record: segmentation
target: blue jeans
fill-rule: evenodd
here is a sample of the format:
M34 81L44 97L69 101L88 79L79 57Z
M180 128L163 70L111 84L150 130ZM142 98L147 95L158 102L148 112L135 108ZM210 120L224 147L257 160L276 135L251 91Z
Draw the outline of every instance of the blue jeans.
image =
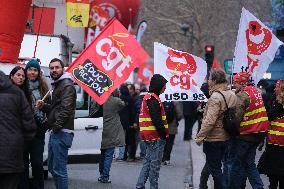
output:
M99 165L100 178L104 180L108 180L109 178L109 174L112 162L113 156L115 150L114 146L113 148L103 149L101 149L101 155Z
M245 188L246 184L246 178L248 177L250 183L253 189L263 189L263 186L264 187L255 163L255 157L256 153L257 143L246 141L242 139L237 139L236 144L236 156L233 163L231 170L230 188L235 189L240 189Z
M51 132L49 141L48 150L48 169L49 171L52 175L54 179L55 185L57 189L68 189L68 180L67 169L68 153L68 149L71 147L74 135L73 133L68 133L60 131L55 133Z
M140 157L143 158L146 156L146 146L145 142L141 140L139 143L140 147Z
M125 146L120 146L119 148L118 146L119 152L118 159L122 159L120 160L124 159L125 150Z
M204 142L203 146L203 150L206 155L206 161L208 168L209 173L212 175L214 182L214 188L217 189L221 189L226 188L226 179L228 168L226 164L227 163L225 155L228 147L228 143L225 141L218 141L214 142ZM222 167L222 161L224 161L224 165L225 171L223 174Z
M143 166L140 173L136 186L136 188L141 188L145 187L145 183L146 183L148 178L149 178L150 184L150 189L158 189L158 184L159 172L162 160L163 153L166 142L165 140L155 140L151 141L145 141L146 149L146 155L144 159Z

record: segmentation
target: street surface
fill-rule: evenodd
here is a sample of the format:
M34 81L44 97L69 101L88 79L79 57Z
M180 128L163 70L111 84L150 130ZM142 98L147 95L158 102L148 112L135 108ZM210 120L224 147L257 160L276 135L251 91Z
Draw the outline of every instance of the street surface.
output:
M164 189L183 189L190 188L188 183L191 183L191 176L189 148L192 148L193 172L193 181L194 189L198 189L199 183L199 177L205 161L205 157L202 151L202 146L197 146L194 141L188 142L183 141L183 135L184 121L182 120L179 127L179 133L176 137L175 143L172 154L171 166L162 166L160 171L159 188ZM108 184L103 184L98 182L97 179L99 177L98 164L86 164L68 165L69 183L70 189L88 189L92 188L105 189L135 189L135 185L142 165L142 161L134 162L116 162L114 159L111 169L110 176L112 183ZM55 189L51 174L49 177L45 182L45 189ZM213 189L213 180L212 176L208 182L209 189ZM265 188L268 188L268 179L262 175L263 182L265 183ZM196 124L192 135L195 136L197 128L197 124ZM251 189L249 183L247 182L247 189ZM262 154L258 152L257 155L258 157ZM148 182L145 188L149 188Z

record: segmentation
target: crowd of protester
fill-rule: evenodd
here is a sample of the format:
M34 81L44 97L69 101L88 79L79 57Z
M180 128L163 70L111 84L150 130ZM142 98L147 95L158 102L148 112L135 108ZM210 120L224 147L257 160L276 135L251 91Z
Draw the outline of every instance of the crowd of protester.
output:
M145 183L149 180L151 188L158 188L160 165L171 165L172 151L180 120L184 117L184 127L183 140L188 141L194 138L192 131L194 124L198 123L198 132L194 141L199 145L203 144L203 151L207 159L200 177L200 189L208 188L207 184L208 176L212 175L215 189L241 189L246 187L247 178L254 189L260 189L265 187L259 174L266 174L269 178L269 189L284 188L284 165L280 158L284 156L284 136L283 132L284 118L284 80L279 80L274 87L269 87L265 90L254 86L250 79L250 74L245 72L237 73L233 78L234 90L228 86L227 77L223 70L212 70L208 81L203 84L201 88L209 102L162 102L159 96L165 91L167 80L162 76L156 73L152 78L148 90L147 86L129 83L125 83L115 90L102 106L103 127L98 181L102 183L111 183L110 174L113 158L117 161L134 162L143 160L143 165L136 185L136 189L145 189ZM17 188L24 189L35 188L39 189L44 188L43 153L45 142L45 134L47 130L51 131L48 147L48 170L52 174L56 188L63 189L68 188L68 178L67 169L68 149L72 146L76 100L76 92L71 75L64 72L64 65L62 61L56 58L51 60L49 66L51 79L52 93L42 74L38 60L34 59L30 60L24 68L19 66L14 67L8 77L0 71L0 127L1 131L0 144L0 184L1 188ZM238 127L239 132L238 136L233 136L225 128L224 115L228 109L233 109ZM266 146L257 166L255 160L256 150ZM31 164L32 178L30 183L29 174Z

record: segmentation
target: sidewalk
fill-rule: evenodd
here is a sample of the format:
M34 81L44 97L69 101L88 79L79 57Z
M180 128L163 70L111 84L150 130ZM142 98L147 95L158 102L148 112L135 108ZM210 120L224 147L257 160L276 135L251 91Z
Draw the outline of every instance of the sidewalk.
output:
M204 154L202 149L203 149L202 145L200 146L199 146L195 143L194 139L196 135L197 134L198 122L196 122L193 128L192 138L194 138L190 142L192 153L193 171L193 179L194 189L198 189L199 188L200 178L201 172L205 163L205 154ZM213 181L211 175L207 184L209 189L213 188Z
M197 145L194 140L192 140L190 141L192 153L193 171L193 179L194 189L198 189L199 188L200 178L201 172L203 167L205 163L205 155L202 150L203 149L202 145L200 146ZM268 189L269 182L267 177L265 175L261 175L261 178L264 184L264 188L267 189ZM213 189L214 188L213 186L214 184L213 179L210 175L209 180L207 183L209 189ZM194 139L197 133L197 126L198 128L197 122L196 122L193 128L193 132L192 137ZM263 152L264 151L257 151L256 154L256 164L257 164L260 157ZM250 185L248 180L247 179L246 189L252 189L251 185Z

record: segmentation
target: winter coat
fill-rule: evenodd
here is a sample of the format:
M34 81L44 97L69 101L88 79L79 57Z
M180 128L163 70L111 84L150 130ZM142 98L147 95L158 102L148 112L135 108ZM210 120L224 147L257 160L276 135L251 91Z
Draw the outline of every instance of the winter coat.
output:
M180 102L173 102L174 106L174 119L173 121L168 123L169 127L169 134L175 135L176 133L177 135L179 122L181 120L183 116L182 105Z
M125 104L120 98L116 97L110 96L107 101L103 104L103 129L102 136L101 149L106 149L125 145L125 136L123 128L120 120L119 111L126 106L125 105Z
M183 114L184 116L197 117L197 111L198 103L193 101L184 101L182 102L183 106Z
M76 105L76 90L74 86L74 84L69 73L64 73L60 78L53 83L52 82L53 88L51 104L45 104L42 110L48 113L48 124L49 128L54 130L55 128L56 130L65 129L74 130L74 121Z
M259 161L258 168L260 173L268 175L271 175L284 177L284 163L283 159L284 155L284 146L278 146L270 144L267 144L265 151L262 155ZM284 116L284 108L282 104L277 103L273 106L272 106L268 114L269 121L272 121L276 119Z
M155 126L160 138L165 139L166 139L166 130L162 120L160 105L156 98L155 98L152 96L148 101L147 99L147 103L149 110L151 119L154 126ZM149 88L149 93L154 93L159 96L160 94L161 89L166 85L167 81L165 78L158 74L156 74L152 77Z
M24 144L28 141L32 140L36 132L37 127L34 120L32 111L23 91L19 88L11 83L11 81L6 77L4 73L0 71L0 131L0 174L5 173L19 173L24 171L23 155L24 151Z
M196 137L196 142L198 143L204 140L207 141L225 141L229 139L230 138L227 132L224 130L222 121L223 119L223 112L227 109L226 106L225 102L222 96L222 95L215 91L220 91L224 95L226 100L229 107L233 107L236 106L237 100L237 98L234 92L227 90L227 84L217 84L211 88L209 92L210 92L210 98L209 98L204 111L202 123L201 128L199 132Z
M119 112L120 118L121 123L124 129L125 130L126 130L130 127L128 126L133 126L133 125L135 121L135 112L134 101L133 97L130 96L129 91L126 85L122 85L120 88L120 94L121 92L120 99L125 102L126 106Z

